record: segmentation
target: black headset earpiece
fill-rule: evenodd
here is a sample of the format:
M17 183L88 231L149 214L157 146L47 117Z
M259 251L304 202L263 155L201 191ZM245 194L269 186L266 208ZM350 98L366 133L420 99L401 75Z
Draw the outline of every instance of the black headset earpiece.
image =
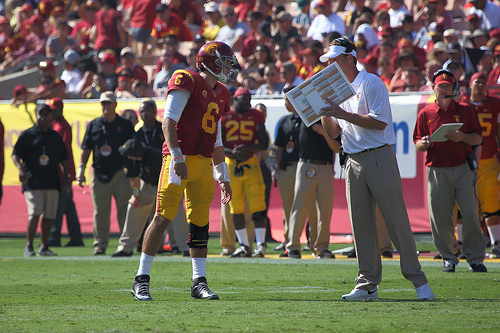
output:
M446 74L451 76L452 77L454 82L453 87L453 95L459 95L460 93L460 86L454 75L450 70L446 69L440 69L434 73L433 76L432 81L434 84L435 79L439 76L443 74Z

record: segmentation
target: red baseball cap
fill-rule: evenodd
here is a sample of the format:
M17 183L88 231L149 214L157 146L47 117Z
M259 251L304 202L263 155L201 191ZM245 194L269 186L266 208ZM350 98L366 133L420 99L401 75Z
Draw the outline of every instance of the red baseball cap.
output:
M33 6L29 3L25 3L24 6L23 4L20 11L24 12L25 11L32 11L34 10Z
M44 26L44 20L42 16L38 15L35 15L31 17L29 21L30 25Z
M480 19L478 15L474 13L469 15L466 18L466 20L467 22L471 20L471 19L475 19L479 20Z
M454 79L450 74L446 73L443 73L441 74L435 78L434 83L435 84L437 85L445 83L452 85L454 84Z
M391 29L390 25L385 25L381 27L380 30L377 31L377 35L378 37L387 36L392 36L392 27Z
M16 97L17 97L23 94L26 94L27 92L25 85L20 84L20 85L15 86L13 90L13 96Z
M39 69L43 71L43 72L48 71L54 71L55 69L55 67L52 61L53 60L44 60L39 63Z
M471 83L478 79L481 79L486 81L487 79L484 73L478 72L476 73L471 76L470 83L473 84Z
M5 16L0 16L0 24L10 24L10 23L7 17Z
M61 109L63 108L63 101L62 99L58 97L51 98L48 104L49 106L52 110Z
M101 53L100 53L98 57L100 63L109 63L115 65L118 63L118 62L115 56L109 53L103 52Z
M247 95L247 96L251 96L251 95L250 91L246 88L238 88L235 92L233 97L236 98L240 96Z

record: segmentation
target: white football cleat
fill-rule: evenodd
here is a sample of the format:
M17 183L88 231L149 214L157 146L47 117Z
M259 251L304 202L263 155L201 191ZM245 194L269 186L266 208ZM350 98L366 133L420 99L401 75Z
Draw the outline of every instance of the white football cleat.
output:
M349 294L342 295L342 299L345 300L360 300L377 299L378 297L378 288L373 289L375 290L370 291L358 289L354 288Z

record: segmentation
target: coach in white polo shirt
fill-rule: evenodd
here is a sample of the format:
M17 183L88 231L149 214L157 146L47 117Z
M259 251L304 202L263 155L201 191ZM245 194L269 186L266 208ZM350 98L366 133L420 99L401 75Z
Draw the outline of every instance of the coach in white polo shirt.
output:
M404 201L400 175L393 146L396 142L388 93L385 85L379 77L356 68L356 53L354 44L345 38L338 38L332 42L328 52L320 57L321 62L337 63L353 86L356 95L339 106L328 100L329 106L322 110L327 112L321 123L332 139L341 133L343 149L347 156L345 164L346 193L359 269L355 287L350 293L342 296L345 300L378 299L377 286L381 282L382 268L376 225L376 205L379 206L391 239L400 254L400 265L403 276L412 282L416 290L418 299L433 300L434 296L421 269L416 252L416 248Z

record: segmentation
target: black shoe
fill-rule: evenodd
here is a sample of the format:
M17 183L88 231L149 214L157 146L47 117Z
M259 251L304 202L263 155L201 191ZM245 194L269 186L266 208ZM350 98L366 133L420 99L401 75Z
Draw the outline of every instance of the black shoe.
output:
M280 258L288 258L289 256L289 252L288 250L279 255Z
M93 255L105 255L105 250L99 247L95 247L97 248L94 248Z
M455 265L454 261L448 259L444 259L443 261L443 265L442 272L446 273L455 272L455 268L456 264Z
M383 252L382 250L381 256L385 258L393 258L393 252L388 250L384 250Z
M439 253L437 254L432 258L435 259L442 259L442 257Z
M301 255L300 251L296 250L290 250L288 254L289 258L297 259L301 259Z
M181 254L181 252L178 247L173 247L171 251L172 254Z
M149 286L150 276L148 275L140 275L135 277L131 290L131 294L135 297L136 300L143 301L151 301L153 300L149 292Z
M473 271L474 272L482 272L486 273L487 271L487 269L483 263L484 262L477 262L479 263L470 264L469 269Z
M190 256L190 251L188 250L184 251L183 252L183 257L190 257L191 255Z
M119 251L111 255L111 257L131 257L133 254L133 252L131 252Z
M354 248L352 250L345 252L342 253L342 254L347 256L349 258L356 258L356 252Z
M242 245L236 249L231 255L229 255L230 258L241 257L251 257L251 255L249 247L245 245Z
M82 240L71 240L64 246L67 247L83 247L85 246Z
M322 259L335 259L335 255L331 252L328 250L324 250L319 254L315 254L315 258Z
M48 246L51 247L60 247L62 246L60 240L49 240L48 242Z
M206 278L205 277L201 277L194 280L193 279L193 284L191 288L191 297L194 299L217 300L219 299L218 295L211 292L207 284Z
M281 243L277 246L273 248L273 251L282 251L286 250L286 243L282 242L284 243Z

